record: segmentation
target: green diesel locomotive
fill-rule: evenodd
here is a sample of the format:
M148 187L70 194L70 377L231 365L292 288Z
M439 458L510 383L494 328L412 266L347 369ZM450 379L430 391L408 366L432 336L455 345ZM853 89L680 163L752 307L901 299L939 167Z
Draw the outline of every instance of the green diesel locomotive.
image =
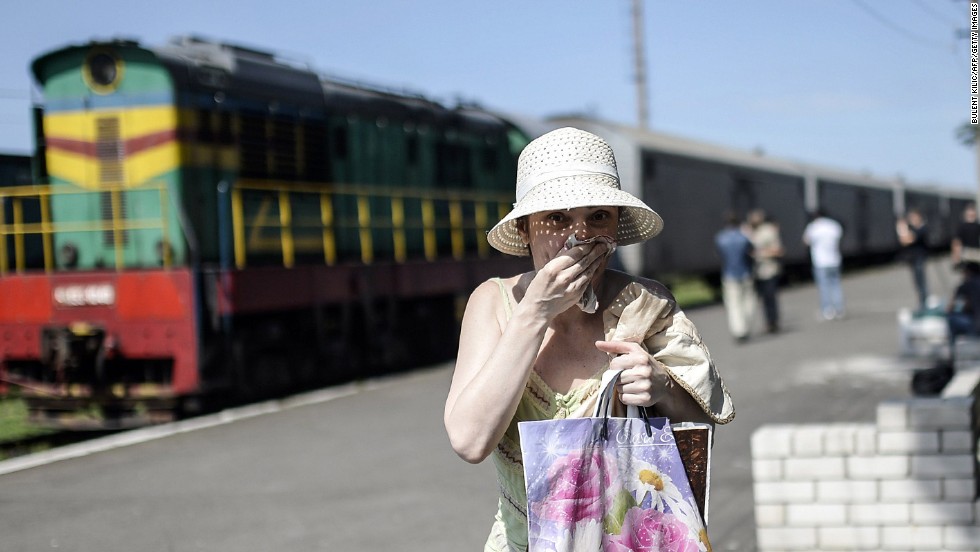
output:
M0 188L5 218L0 224L0 387L20 390L37 421L56 425L114 427L168 420L212 397L254 398L449 358L456 347L456 300L488 276L517 272L525 263L491 251L483 236L512 202L517 155L529 138L516 126L489 112L470 106L447 107L418 95L327 78L267 52L185 36L157 48L121 40L69 46L41 55L31 66L44 100L39 107L35 166L38 184Z

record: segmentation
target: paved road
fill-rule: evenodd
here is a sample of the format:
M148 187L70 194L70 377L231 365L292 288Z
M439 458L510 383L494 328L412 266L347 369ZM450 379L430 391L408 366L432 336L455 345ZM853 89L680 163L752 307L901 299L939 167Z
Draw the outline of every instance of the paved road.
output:
M481 550L495 506L495 480L489 461L473 467L452 454L441 424L442 405L452 369L448 364L409 374L331 390L294 401L251 409L177 426L175 434L155 439L161 428L135 435L132 441L145 441L18 471L0 461L0 495L0 552L55 550L111 552L154 551L356 551L452 552ZM872 421L879 399L907 396L909 372L917 363L897 357L896 309L912 304L912 285L907 269L901 266L850 274L844 281L850 316L841 322L819 322L816 317L816 292L810 285L787 289L782 296L786 331L776 337L763 336L738 346L728 337L721 307L695 309L688 313L699 327L735 399L737 418L716 432L709 530L715 551L755 551L749 443L752 432L765 423L855 421ZM930 273L936 291L947 293L951 275L936 262Z

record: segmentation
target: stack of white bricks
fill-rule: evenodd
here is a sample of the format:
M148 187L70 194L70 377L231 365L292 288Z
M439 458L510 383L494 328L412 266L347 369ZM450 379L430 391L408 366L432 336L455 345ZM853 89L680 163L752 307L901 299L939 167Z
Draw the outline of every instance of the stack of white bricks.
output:
M878 405L876 424L769 425L759 428L752 436L753 473L758 548L759 552L888 550L893 551L980 551L980 502L978 496L977 416L980 370L961 370L940 397L887 401Z

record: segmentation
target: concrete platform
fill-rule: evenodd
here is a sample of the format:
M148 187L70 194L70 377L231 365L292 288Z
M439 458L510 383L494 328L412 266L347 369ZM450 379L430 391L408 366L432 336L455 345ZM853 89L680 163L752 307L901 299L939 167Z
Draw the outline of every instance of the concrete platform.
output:
M495 509L496 484L490 462L475 466L460 461L450 449L442 425L442 408L451 375L450 363L398 377L342 387L160 428L151 428L78 449L0 462L0 552L49 550L115 552L139 550L208 551L352 551L454 552L481 550ZM760 424L872 421L879 400L908 396L910 373L925 361L901 357L896 344L896 312L915 301L908 267L898 266L844 275L848 317L841 321L819 322L816 291L811 285L783 290L784 331L776 336L760 335L739 346L728 336L722 307L701 308L687 313L698 326L733 395L737 412L735 422L717 428L713 459L710 536L715 551L751 551L756 549L750 456L750 435ZM932 292L948 297L954 279L945 260L930 266Z

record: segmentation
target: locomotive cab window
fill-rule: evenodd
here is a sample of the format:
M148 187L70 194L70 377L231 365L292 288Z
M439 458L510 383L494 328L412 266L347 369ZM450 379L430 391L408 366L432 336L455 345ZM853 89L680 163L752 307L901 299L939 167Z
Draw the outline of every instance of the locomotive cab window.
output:
M329 160L321 153L327 150L327 132L323 121L305 121L301 127L303 156L302 154L303 174L305 179L316 182L324 182L328 180L328 166Z
M268 171L266 155L266 137L265 118L260 114L253 112L242 112L241 117L241 131L239 137L239 146L241 158L241 166L240 170L243 177L252 178L263 178L268 176Z
M407 135L405 144L406 150L406 165L410 167L416 167L419 163L419 138L415 135Z
M211 143L213 140L212 117L212 112L207 109L199 109L198 114L197 131L196 136L199 141L205 143Z
M348 136L347 127L343 126L338 126L333 129L332 137L333 139L333 146L332 148L334 159L346 159L348 155Z
M467 188L472 187L472 172L470 162L471 150L464 145L442 142L436 146L437 182L445 186Z
M489 145L483 149L482 162L482 170L488 175L495 175L498 169L498 161L497 152L493 145Z

